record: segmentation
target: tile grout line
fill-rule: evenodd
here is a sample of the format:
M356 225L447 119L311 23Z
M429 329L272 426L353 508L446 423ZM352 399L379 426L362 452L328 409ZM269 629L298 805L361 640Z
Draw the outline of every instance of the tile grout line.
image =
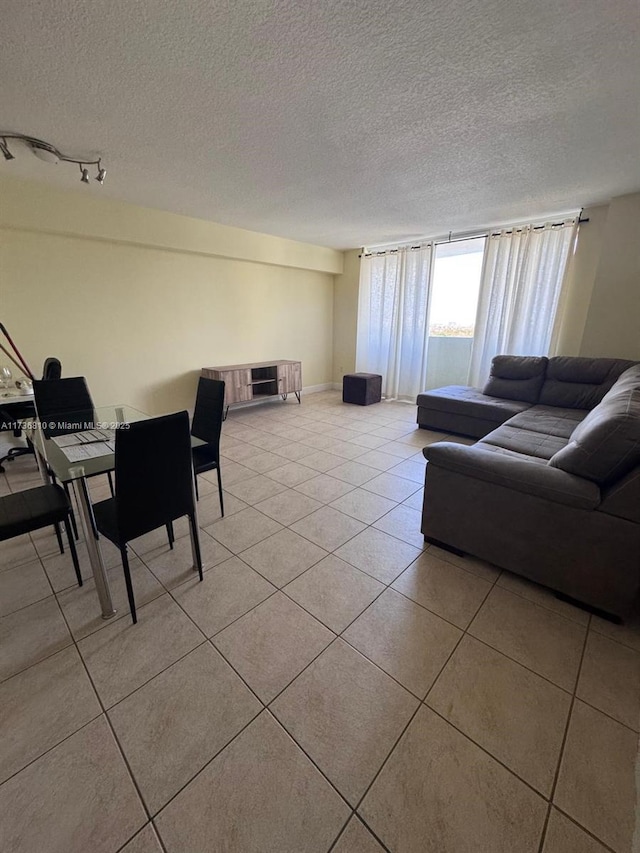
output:
M546 815L539 844L538 853L543 853L543 849L545 845L549 822L551 815L557 786L561 768L563 762L565 749L576 700L576 693L580 678L583 665L592 617L589 617L583 641L580 659L576 674L571 698L570 705L565 724L564 731L550 793L548 800L548 806Z

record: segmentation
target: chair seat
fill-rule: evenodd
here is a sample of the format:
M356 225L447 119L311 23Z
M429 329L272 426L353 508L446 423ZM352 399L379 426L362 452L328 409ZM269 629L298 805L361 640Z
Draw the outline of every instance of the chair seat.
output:
M212 470L218 467L218 461L216 448L206 445L194 447L192 451L194 470L196 474L205 471Z
M4 540L48 526L61 522L68 516L70 505L64 490L58 485L44 485L36 488L26 490L0 498L0 542Z

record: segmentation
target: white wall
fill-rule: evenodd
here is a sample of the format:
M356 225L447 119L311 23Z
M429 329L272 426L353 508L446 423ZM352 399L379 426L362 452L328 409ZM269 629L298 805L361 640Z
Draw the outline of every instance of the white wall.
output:
M63 363L63 375L86 375L97 406L123 402L153 414L192 406L198 372L204 366L282 358L302 360L304 387L331 383L333 367L333 278L342 268L341 252L170 214L4 177L0 182L0 316L37 376L46 356L57 356Z
M602 239L593 288L581 342L580 353L586 356L608 356L640 360L640 192L614 199L610 202L602 234Z

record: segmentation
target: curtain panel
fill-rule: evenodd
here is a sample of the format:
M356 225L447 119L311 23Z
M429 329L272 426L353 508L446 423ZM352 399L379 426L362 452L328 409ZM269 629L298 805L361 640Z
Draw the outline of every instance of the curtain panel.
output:
M361 258L356 359L356 370L381 374L383 378L382 390L385 398L415 401L416 395L424 389L426 380L429 302L434 256L433 245L429 244L418 248L404 248L378 255L365 256Z
M496 354L527 355L548 355L551 346L567 263L574 244L577 222L570 219L561 225L548 224L541 228L528 227L504 231L488 236L484 256L468 383L481 388L489 377L491 361Z

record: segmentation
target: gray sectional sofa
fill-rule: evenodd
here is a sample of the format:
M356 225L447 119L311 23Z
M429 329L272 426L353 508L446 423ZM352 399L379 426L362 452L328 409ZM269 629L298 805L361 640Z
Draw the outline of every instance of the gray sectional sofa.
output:
M426 446L423 452L428 461L421 529L426 538L494 563L607 613L622 617L630 609L640 588L640 364L616 359L546 358L499 356L494 359L490 379L483 390L454 386L424 393L418 396L418 421L421 427L461 433L481 438L472 447L443 441Z

